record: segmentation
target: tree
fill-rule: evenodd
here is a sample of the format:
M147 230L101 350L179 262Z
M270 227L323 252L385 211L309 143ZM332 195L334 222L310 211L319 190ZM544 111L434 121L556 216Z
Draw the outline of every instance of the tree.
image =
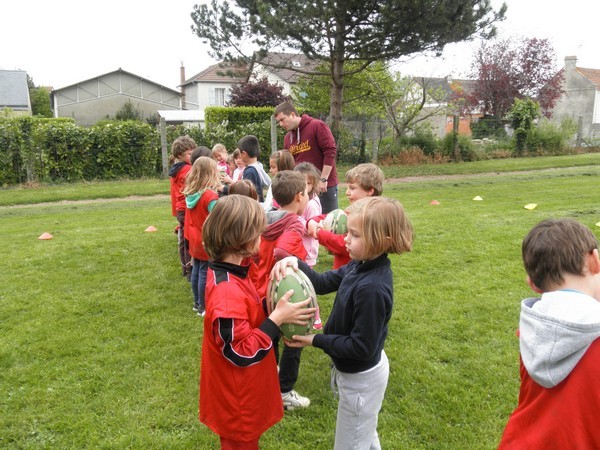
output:
M32 78L27 74L27 80L32 112L32 116L37 116L50 118L53 117L50 99L50 94L48 88L44 87L36 87Z
M515 99L532 98L540 104L543 114L549 118L552 108L562 93L561 89L562 75L557 71L555 53L548 39L526 38L516 41L509 39L499 39L482 43L475 53L473 67L473 75L477 80L474 91L471 106L477 106L483 109L484 113L493 116L498 119L504 118L513 104Z
M253 106L258 107L271 106L275 107L280 103L291 100L289 96L283 94L283 86L269 83L266 76L258 80L240 83L235 85L231 88L229 104L232 106Z
M362 71L375 61L385 62L419 52L441 52L446 44L467 39L478 33L490 37L495 31L492 23L503 18L506 8L505 4L497 11L492 10L489 0L431 0L427 1L397 0L380 1L368 0L309 1L287 0L237 0L233 2L212 0L211 5L195 5L191 16L194 23L192 30L206 43L210 44L212 56L228 60L239 58L261 58L270 49L293 49L314 60L327 62L331 84L330 111L332 133L337 136L341 124L344 82L348 76ZM352 69L346 68L345 64L352 61L359 63ZM247 56L245 49L251 47L252 57ZM316 74L318 72L297 71Z
M362 117L377 118L385 116L383 104L371 80L376 79L379 85L389 87L393 82L392 75L385 63L376 61L360 72L347 76L344 82L343 99L343 117ZM319 75L305 75L300 77L293 88L293 92L296 99L296 105L320 117L330 116L330 102L331 82L326 78ZM348 62L345 69L351 71L358 66L359 62ZM323 63L319 69L328 74L327 63Z
M130 99L128 99L119 110L115 113L115 120L125 121L130 120L142 120L142 113L139 107L134 106Z
M535 122L540 116L540 105L529 98L523 100L516 98L509 114L512 127L514 131L515 145L515 151L518 156L522 155L525 149L527 139L534 128Z

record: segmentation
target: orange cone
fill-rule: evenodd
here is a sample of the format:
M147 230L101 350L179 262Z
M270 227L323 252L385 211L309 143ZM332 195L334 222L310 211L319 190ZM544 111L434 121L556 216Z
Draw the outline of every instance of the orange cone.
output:
M432 200L430 203L430 205L438 205L440 204L439 201L435 200Z
M48 240L53 239L53 236L49 233L45 232L37 238L40 240Z
M153 226L148 226L145 230L145 232L155 232L159 230Z

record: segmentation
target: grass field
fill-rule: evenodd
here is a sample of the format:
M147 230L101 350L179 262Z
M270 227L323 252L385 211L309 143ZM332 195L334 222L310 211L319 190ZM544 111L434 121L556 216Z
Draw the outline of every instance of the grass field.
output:
M2 244L0 276L0 448L100 448L205 449L218 448L218 438L197 421L198 383L202 322L192 313L190 285L180 276L169 201L167 180L137 181L0 189L0 233ZM392 370L378 428L385 449L490 449L496 447L509 414L516 405L518 389L518 342L516 336L520 299L529 295L520 259L520 240L535 223L549 217L574 217L588 226L600 237L598 191L600 154L525 160L520 166L498 161L496 166L470 163L423 168L423 175L472 174L468 177L385 184L384 192L403 203L417 232L413 253L392 257L395 280L395 310L386 347ZM319 349L304 350L297 390L313 402L308 410L287 412L285 418L261 438L263 449L329 449L333 446L336 406L329 387L329 360ZM384 168L389 178L419 175L418 168ZM334 296L319 298L323 316L327 317ZM36 204L61 200L97 199L104 201ZM321 270L332 264L329 256L321 253ZM36 238L49 231L55 238L44 242ZM528 202L539 204L532 212L523 208ZM157 233L144 233L149 224L159 228ZM478 194L484 201L472 201Z

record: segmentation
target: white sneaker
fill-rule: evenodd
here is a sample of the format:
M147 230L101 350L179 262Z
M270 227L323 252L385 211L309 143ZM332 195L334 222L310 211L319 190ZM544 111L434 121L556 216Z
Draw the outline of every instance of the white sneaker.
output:
M283 405L285 410L293 410L297 408L305 408L310 405L310 401L308 398L301 396L294 390L290 391L290 392L281 394L282 396Z

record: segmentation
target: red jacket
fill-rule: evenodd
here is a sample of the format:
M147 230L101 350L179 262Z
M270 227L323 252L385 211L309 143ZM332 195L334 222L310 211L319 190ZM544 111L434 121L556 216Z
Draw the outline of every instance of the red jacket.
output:
M283 411L272 339L280 334L278 327L266 317L261 300L247 275L247 267L229 264L209 262L206 287L206 314L204 321L200 383L199 419L218 435L233 440L254 440L283 417Z
M345 265L351 261L350 256L346 248L345 238L346 234L341 235L333 233L324 229L320 229L317 234L317 237L320 245L324 246L334 256L333 269L339 268ZM322 221L326 217L326 213L309 219L318 222Z
M309 162L316 166L321 171L325 164L332 167L327 183L328 187L337 186L338 182L336 170L336 159L337 149L334 137L326 123L322 121L303 114L301 120L297 129L289 131L284 138L284 148L288 149L293 156L296 163L305 162Z
M184 224L184 236L189 242L188 250L191 256L196 259L204 261L208 261L208 256L205 251L202 242L202 232L203 226L209 214L209 207L211 203L218 200L218 194L210 189L206 189L201 195L197 203L192 208L186 208L186 212Z
M185 211L186 208L185 197L182 192L184 188L187 175L192 166L184 162L177 162L171 167L169 172L170 182L170 191L172 211L172 215L176 216L178 211Z
M566 450L570 449L585 450L600 449L600 432L598 432L598 409L600 405L600 340L596 339L590 346L576 366L564 380L553 388L545 388L531 379L521 360L520 368L521 384L517 407L510 417L499 445L499 449L519 450L542 449Z
M262 299L266 296L267 289L271 270L276 262L286 256L295 256L303 262L307 255L306 249L303 244L303 237L305 228L298 215L290 212L286 213L281 210L276 211L267 213L267 217L279 217L283 212L284 214L281 218L268 225L261 237L258 259L258 264L257 290Z

